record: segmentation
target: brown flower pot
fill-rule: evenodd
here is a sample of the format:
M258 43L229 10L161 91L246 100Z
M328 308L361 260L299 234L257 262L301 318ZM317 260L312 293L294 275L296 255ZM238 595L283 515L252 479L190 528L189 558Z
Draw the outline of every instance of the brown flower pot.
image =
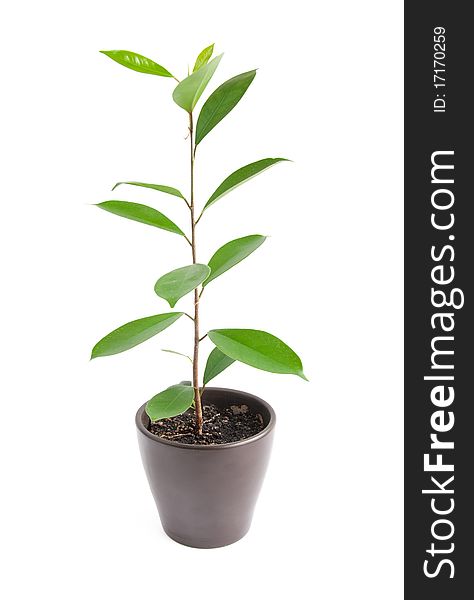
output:
M145 412L145 404L138 411L136 417L139 445L144 467L158 510L163 527L168 536L179 543L198 548L213 548L229 545L241 539L249 530L256 501L263 481L270 455L276 418L271 406L256 396L235 390L220 388L206 388L202 402L215 404L219 407L245 404L263 416L264 429L256 435L237 442L204 446L187 444L161 439L148 431L149 419Z

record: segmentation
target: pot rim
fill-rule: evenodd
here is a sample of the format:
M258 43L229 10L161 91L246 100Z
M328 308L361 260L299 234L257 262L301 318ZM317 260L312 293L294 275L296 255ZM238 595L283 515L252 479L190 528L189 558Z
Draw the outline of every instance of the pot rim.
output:
M266 408L270 414L270 418L268 424L259 433L239 441L220 444L203 445L197 444L192 444L169 440L160 437L153 434L143 425L141 417L145 411L146 403L143 404L138 410L135 417L136 426L139 432L155 442L179 448L200 451L214 451L241 446L256 442L267 435L274 429L276 422L276 415L271 405L259 397L243 391L229 388L213 387L209 387L208 390L213 390L227 392L236 393L244 398L249 397L255 400Z

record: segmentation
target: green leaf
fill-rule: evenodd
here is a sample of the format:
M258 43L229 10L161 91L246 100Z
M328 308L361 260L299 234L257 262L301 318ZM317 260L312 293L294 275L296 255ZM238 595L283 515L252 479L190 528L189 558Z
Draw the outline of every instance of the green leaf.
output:
M109 57L116 62L126 67L138 72L160 76L167 77L174 77L169 71L152 60L131 51L123 50L112 50L108 51L99 51Z
M179 352L169 349L162 349L163 352L169 353L181 356L187 358L192 364L193 362L193 361L191 357L183 353Z
M280 339L264 331L249 329L216 329L208 332L209 338L222 352L231 358L259 369L274 373L291 374L297 375L306 380L301 361L297 354Z
M101 202L95 206L122 217L159 228L170 232L185 236L184 232L173 222L160 212L153 208L142 204L115 200Z
M124 182L120 182L116 183L112 189L113 192L118 186L125 184L128 185L143 187L163 192L180 198L185 199L185 198L181 192L175 188L167 186L161 185L138 182L132 181L128 181Z
M235 362L235 359L231 358L222 352L217 347L212 350L209 356L206 365L203 380L204 385L207 385L209 381L214 378L228 367Z
M256 69L248 72L240 74L224 83L215 90L205 102L200 112L197 124L195 144L198 145L211 130L236 106L243 96L253 80L256 74Z
M160 314L139 319L123 325L110 333L100 340L93 348L91 358L95 358L105 356L117 354L132 348L154 336L168 327L181 317L185 313L179 312Z
M267 236L257 235L251 235L241 238L239 238L229 242L217 250L210 260L208 264L211 270L209 277L205 281L203 286L207 285L213 280L243 260L258 248L265 240Z
M222 57L221 54L197 71L196 71L180 82L176 87L173 93L173 98L175 102L189 113L191 113L215 71Z
M191 386L183 385L173 385L156 395L147 402L145 410L151 421L155 421L166 418L172 417L185 412L192 405L194 397L194 390Z
M193 264L172 271L162 276L156 283L154 288L157 295L163 298L173 307L179 299L196 288L207 278L210 273L210 269L207 265L201 264Z
M203 212L218 200L231 191L243 183L247 181L276 164L283 161L288 161L288 159L280 158L267 158L249 164L235 171L224 180L214 192L204 206Z
M201 51L196 60L193 71L194 72L198 70L204 66L208 63L213 53L214 48L214 44L212 44Z

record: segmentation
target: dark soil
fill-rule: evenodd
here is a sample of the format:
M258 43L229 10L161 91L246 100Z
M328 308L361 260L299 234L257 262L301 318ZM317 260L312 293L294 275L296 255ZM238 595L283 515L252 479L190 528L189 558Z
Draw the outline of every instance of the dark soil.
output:
M203 405L203 435L198 435L196 431L195 417L193 409L177 416L150 423L148 428L151 433L165 439L189 444L210 445L236 442L259 433L264 427L262 415L252 412L246 404L236 405L221 409L214 405Z

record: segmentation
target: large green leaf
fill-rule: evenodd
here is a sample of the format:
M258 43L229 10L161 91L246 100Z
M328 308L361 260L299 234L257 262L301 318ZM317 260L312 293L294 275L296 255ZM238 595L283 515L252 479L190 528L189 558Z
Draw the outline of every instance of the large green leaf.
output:
M243 96L253 80L256 74L256 69L248 72L238 75L224 83L215 90L206 101L202 108L197 122L195 142L197 146L211 130L236 106Z
M172 271L162 276L156 283L154 288L157 295L165 299L170 305L173 308L179 299L193 290L201 284L208 276L210 272L210 268L206 265L202 264L193 264Z
M184 412L192 405L194 397L194 390L191 386L183 385L173 385L156 395L146 403L146 412L150 419L154 421L175 416Z
M205 210L225 195L243 183L251 179L260 173L266 170L277 163L289 160L282 158L267 158L249 164L235 171L225 179L213 193L205 205L203 211Z
M264 331L249 329L216 329L208 332L209 338L222 352L231 358L259 369L275 373L294 374L306 380L300 358L291 348L278 338Z
M170 232L185 236L184 232L173 222L160 212L153 208L145 205L129 202L112 200L100 203L95 206L122 217L159 228Z
M214 378L232 364L236 361L222 352L216 346L211 352L208 358L205 369L203 380L204 385L206 385Z
M191 113L215 71L222 57L222 53L207 64L184 79L177 85L173 93L173 98L175 102L189 113Z
M105 356L117 354L132 348L145 341L162 331L171 325L185 313L180 312L175 312L155 315L139 319L125 324L111 332L99 341L93 348L91 358L95 358Z
M267 236L257 235L252 235L240 238L229 242L217 250L210 260L208 264L211 270L210 274L203 285L206 286L213 280L243 260L258 248L265 240Z
M156 75L166 77L174 77L169 71L152 60L134 52L125 50L111 50L107 51L99 51L109 57L113 60L122 65L133 70L143 73Z
M213 53L214 48L214 44L212 44L201 51L196 60L193 70L193 72L197 71L208 63Z
M118 186L125 184L128 185L143 187L163 192L180 198L185 199L182 193L178 190L176 188L162 185L146 183L131 181L127 181L125 182L120 182L116 183L112 189L113 192Z

